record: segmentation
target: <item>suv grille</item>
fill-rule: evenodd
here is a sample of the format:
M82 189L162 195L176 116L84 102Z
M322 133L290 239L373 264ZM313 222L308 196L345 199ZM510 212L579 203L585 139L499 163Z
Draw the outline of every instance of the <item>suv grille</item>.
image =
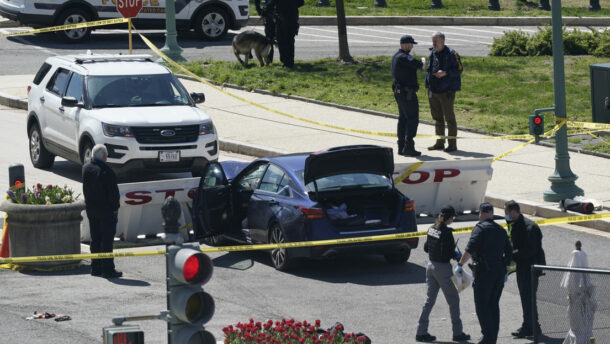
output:
M178 126L156 127L131 127L133 133L138 143L152 144L156 144L189 142L193 142L197 140L199 133L199 125L191 125L187 126ZM160 133L164 131L168 134L175 133L167 136Z

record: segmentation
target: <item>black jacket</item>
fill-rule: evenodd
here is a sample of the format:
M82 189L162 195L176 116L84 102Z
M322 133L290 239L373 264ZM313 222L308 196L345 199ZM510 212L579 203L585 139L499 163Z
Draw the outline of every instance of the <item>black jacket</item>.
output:
M83 193L85 198L86 208L88 213L102 215L114 212L118 210L120 206L120 196L115 174L107 164L93 158L90 162L84 165L82 170L83 186Z
M447 263L452 259L456 259L456 254L455 250L456 244L452 233L452 229L441 223L439 230L432 225L428 230L427 240L424 246L424 251L429 253L429 258L431 262Z
M533 265L542 252L542 234L538 225L534 222L525 218L521 213L517 220L508 223L509 233L513 248L513 260L519 265Z
M482 266L486 270L490 268L500 267L504 268L510 264L512 257L512 247L505 229L496 223L492 219L488 219L477 224L473 230L470 238L465 250L471 254L474 261Z
M426 82L426 88L428 88L435 93L440 93L450 91L459 91L461 88L461 75L463 68L459 54L447 46L445 46L444 49L438 52L431 47L430 54L428 63L425 84ZM446 76L442 78L435 78L432 74L440 70L447 72Z
M416 59L403 50L399 49L393 56L391 66L393 81L393 90L397 87L403 89L407 88L417 90L419 86L417 79L417 70L423 67L422 61Z

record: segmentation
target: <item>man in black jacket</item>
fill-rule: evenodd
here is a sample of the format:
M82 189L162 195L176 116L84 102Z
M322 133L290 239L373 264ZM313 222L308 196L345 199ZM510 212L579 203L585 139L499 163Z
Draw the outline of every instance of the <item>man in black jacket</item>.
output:
M261 6L261 0L254 0L255 7L257 12L263 21L264 23L264 27L265 35L271 42L275 42L276 34L274 14L274 3L271 4L271 6L268 6L271 0L264 1L264 7Z
M453 206L445 205L442 209L434 225L428 229L427 241L424 245L424 251L429 254L429 260L426 270L427 298L422 310L419 320L416 335L416 341L421 342L433 342L437 338L428 333L429 317L436 300L439 290L442 290L449 306L452 325L453 337L453 341L462 341L469 340L470 336L464 333L462 323L460 316L459 295L457 290L451 279L453 275L452 267L450 263L451 259L459 259L458 253L450 225L454 219L456 214Z
M113 243L116 232L117 217L118 213L120 196L115 174L106 163L107 155L107 149L103 144L98 144L93 147L91 155L91 161L85 163L82 170L83 184L83 192L85 199L87 216L89 221L91 240L90 249L91 253L107 253L113 251ZM105 278L114 278L122 276L122 272L115 270L114 260L111 258L106 259L92 259L91 268L91 275L96 276L101 276Z
M447 125L447 136L452 137L457 137L457 124L454 109L455 93L461 89L461 75L463 68L459 54L449 47L445 45L445 37L443 33L437 31L432 38L433 46L430 50L430 56L427 68L426 81L431 114L435 122L435 132L437 136L445 136L445 121ZM449 153L457 150L456 138L449 138L447 148L444 147L445 139L437 139L436 143L428 148L430 150L443 150Z
M532 291L532 283L531 266L539 262L543 254L542 243L542 234L538 225L521 214L519 204L512 200L505 203L505 215L508 226L508 231L513 247L513 259L516 264L516 275L523 313L523 322L521 328L511 333L514 337L521 338L533 335L533 307L531 295ZM536 292L538 287L538 276L535 276L534 285L534 292ZM536 326L540 326L536 318Z
M472 267L474 275L473 289L476 314L480 324L483 338L478 344L496 344L499 330L500 316L499 302L507 276L507 267L512 258L512 248L506 231L494 221L493 207L490 203L484 202L479 207L479 222L473 230L468 243L455 271L458 276L462 274L462 267L471 257L475 263Z
M411 35L403 35L400 40L400 48L394 55L392 59L391 65L393 81L392 87L399 111L399 115L397 127L398 149L398 154L405 156L414 157L420 156L421 152L415 150L414 139L416 135L419 122L419 105L416 91L420 88L417 79L417 70L423 68L423 62L414 58L410 53L416 43Z
M284 67L289 68L294 68L295 42L295 37L298 33L299 27L298 18L299 20L299 13L298 8L304 4L304 0L266 0L265 12L275 13L276 35L277 43L281 61Z

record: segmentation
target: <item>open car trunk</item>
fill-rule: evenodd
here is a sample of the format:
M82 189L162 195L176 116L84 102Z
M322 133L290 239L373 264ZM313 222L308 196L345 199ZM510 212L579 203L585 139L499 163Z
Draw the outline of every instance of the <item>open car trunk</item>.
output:
M333 225L343 230L357 230L377 228L386 228L394 225L399 211L403 208L402 199L399 194L394 188L382 191L352 193L348 194L340 193L320 195L319 204L322 208L325 215Z

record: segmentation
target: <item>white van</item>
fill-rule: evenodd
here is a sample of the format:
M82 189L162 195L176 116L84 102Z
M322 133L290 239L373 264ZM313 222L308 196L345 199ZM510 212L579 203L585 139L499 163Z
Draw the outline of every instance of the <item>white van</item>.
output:
M12 20L18 21L22 24L36 28L72 24L105 19L120 18L121 14L116 10L116 0L0 0L0 15ZM175 4L176 16L176 24L178 31L185 31L194 30L205 40L221 40L229 29L236 30L246 25L248 18L249 4L248 0L176 0ZM132 19L134 26L139 29L165 29L165 0L142 0L144 5L137 17ZM68 42L79 42L89 38L92 28L57 31L58 36Z

